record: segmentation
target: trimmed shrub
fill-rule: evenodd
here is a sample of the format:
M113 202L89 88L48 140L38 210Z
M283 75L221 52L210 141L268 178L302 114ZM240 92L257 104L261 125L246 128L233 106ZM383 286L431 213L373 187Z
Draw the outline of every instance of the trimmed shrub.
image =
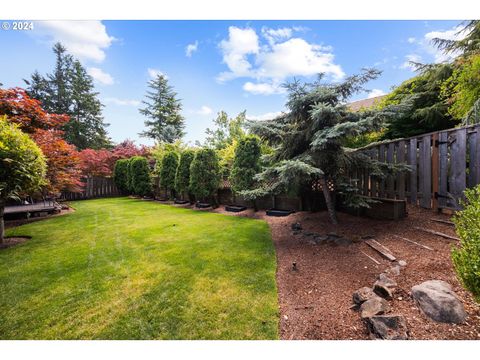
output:
M192 150L185 150L181 154L175 177L175 190L183 196L189 191L190 173L190 167L196 153Z
M218 188L220 180L220 170L219 161L215 151L207 148L208 149L201 149L197 151L190 167L190 180L189 187L191 192L198 200L202 200L204 201L211 197L215 200L214 195Z
M466 201L463 203L464 209L456 213L453 219L456 227L456 231L460 238L460 246L455 247L452 251L452 259L457 275L467 290L471 291L477 302L480 302L480 184L476 187L465 191Z
M129 170L130 186L134 194L141 196L148 196L152 194L152 187L150 174L150 170L148 162L146 158L139 156L134 156L129 161Z
M253 189L252 188L255 182L254 177L260 170L260 165L261 147L259 138L253 135L249 135L241 139L238 143L235 151L232 169L230 178L232 190L236 192Z
M129 160L127 159L121 159L117 160L114 167L113 178L117 188L122 194L126 194L129 192L128 175L128 168Z
M163 156L162 160L161 167L159 175L160 175L160 186L164 188L168 196L169 192L172 197L173 195L173 191L175 187L175 176L179 161L177 152L173 151L169 151Z

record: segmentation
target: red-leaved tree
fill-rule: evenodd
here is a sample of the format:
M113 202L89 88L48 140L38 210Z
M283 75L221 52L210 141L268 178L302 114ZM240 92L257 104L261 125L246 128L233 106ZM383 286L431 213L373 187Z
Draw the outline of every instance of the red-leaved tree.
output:
M48 184L45 190L51 193L57 193L63 190L79 191L82 184L80 180L81 172L79 155L74 146L66 142L62 137L63 135L62 126L69 121L69 117L65 115L51 114L43 110L40 102L29 97L25 90L18 88L0 89L0 115L7 115L8 121L19 124L21 130L29 134L32 138L39 146L47 159L47 176Z

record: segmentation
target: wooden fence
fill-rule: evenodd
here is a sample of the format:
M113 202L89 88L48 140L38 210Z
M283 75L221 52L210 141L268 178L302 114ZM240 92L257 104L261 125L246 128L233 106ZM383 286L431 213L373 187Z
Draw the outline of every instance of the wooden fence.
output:
M88 177L83 180L84 184L83 191L79 192L62 192L62 198L66 200L75 200L96 198L116 196L120 195L116 187L112 178L98 177Z
M480 183L480 124L468 126L420 135L413 137L365 147L360 151L365 151L368 155L381 161L389 163L401 163L408 164L411 168L411 172L401 173L383 180L379 180L367 173L359 171L351 176L357 181L362 195L374 197L405 199L410 203L437 210L443 208L456 209L460 208L459 200L463 198L463 191L468 187L472 187Z

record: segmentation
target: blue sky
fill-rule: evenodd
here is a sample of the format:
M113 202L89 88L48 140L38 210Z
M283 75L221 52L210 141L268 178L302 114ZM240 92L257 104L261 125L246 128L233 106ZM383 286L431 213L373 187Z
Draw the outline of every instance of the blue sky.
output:
M327 81L339 81L346 76L357 73L364 67L375 67L383 71L383 76L367 85L372 92L357 95L353 100L386 93L393 87L415 74L408 61L437 62L450 60L432 47L430 41L433 37L454 38L459 21L322 21L50 21L34 22L34 30L0 30L1 49L9 49L0 58L0 80L5 87L24 86L22 79L28 78L33 71L50 72L55 62L51 47L55 41L61 41L73 55L80 59L94 78L100 98L105 105L104 115L109 134L116 143L128 138L144 144L153 144L150 140L137 136L144 127L144 119L138 110L152 75L160 72L166 75L182 101L187 133L185 141L204 140L206 127L211 127L217 112L224 109L231 117L246 109L249 118L269 118L284 109L285 97L280 84L295 77L305 80L313 80L318 72L325 72Z

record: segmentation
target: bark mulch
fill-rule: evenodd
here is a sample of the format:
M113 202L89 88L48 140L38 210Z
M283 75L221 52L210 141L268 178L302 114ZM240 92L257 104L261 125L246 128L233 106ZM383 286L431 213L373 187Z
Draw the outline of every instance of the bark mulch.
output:
M399 284L391 302L392 314L401 314L406 318L410 339L480 339L480 308L469 293L463 289L455 275L450 257L451 247L456 243L414 228L418 227L456 236L453 226L432 221L432 218L449 220L449 216L409 205L407 218L399 221L376 220L339 213L339 226L332 225L326 212L313 213L299 212L286 217L268 217L263 210L255 213L251 210L239 213L227 213L222 207L213 211L236 216L245 216L265 219L270 225L277 256L277 279L281 320L280 331L281 339L369 339L368 333L359 313L352 309L352 292L364 286L371 287L380 273L391 267L392 263L367 245L364 238L372 237L392 251L398 260L403 260L408 263L399 276L393 277ZM449 283L462 301L468 314L467 323L460 325L436 323L425 316L415 305L410 293L411 287L425 280L440 279ZM316 244L310 236L304 236L305 231L324 235L332 232L354 241L351 245ZM431 251L395 237L396 234L435 249ZM295 235L290 226L296 222L300 223L304 232ZM376 259L380 265L368 258L365 253ZM292 269L296 262L296 270Z

